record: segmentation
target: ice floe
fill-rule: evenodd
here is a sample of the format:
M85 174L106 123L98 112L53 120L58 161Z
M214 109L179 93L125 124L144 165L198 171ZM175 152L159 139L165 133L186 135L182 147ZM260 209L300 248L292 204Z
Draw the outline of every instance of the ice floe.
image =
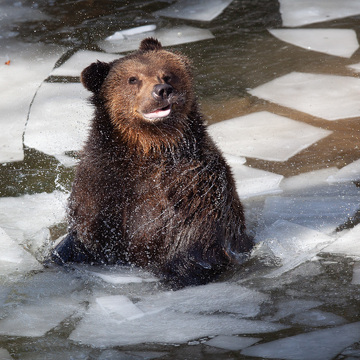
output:
M233 0L209 0L205 2L200 0L195 1L191 0L183 0L177 2L170 6L158 11L154 12L154 15L191 20L206 21L210 21L220 15L223 11Z
M0 358L3 360L11 360L13 359L9 353L6 349L0 348Z
M327 181L332 182L340 182L359 181L360 179L360 160L357 160L352 163L348 165L345 166L338 171L334 174L330 175L327 180Z
M250 347L242 351L243 355L265 358L300 360L331 360L345 348L360 340L360 323L359 322L331 328L314 331L293 336Z
M128 29L115 32L113 35L107 37L105 40L111 41L122 40L127 39L127 38L132 36L141 34L151 32L156 30L157 26L153 24L149 25L146 25Z
M66 156L66 152L81 150L84 142L87 136L89 127L93 112L93 109L86 100L90 94L80 83L44 83L38 91L35 98L30 111L28 123L25 131L24 144L29 147L53 156L66 165L73 165L75 161L73 158Z
M291 315L295 315L303 312L320 306L322 302L314 300L293 299L289 300L284 300L277 303L277 311L274 315L269 318L270 321L277 321L281 319L285 318Z
M262 340L261 338L245 337L232 336L228 336L220 335L206 342L206 345L232 351L238 351L250 346Z
M80 50L73 55L66 61L60 66L56 68L52 71L50 75L57 76L66 76L79 77L83 69L92 63L97 61L106 62L110 62L115 60L119 58L119 55L109 54L100 52L84 50Z
M329 75L308 73L292 72L249 91L253 95L284 106L328 120L337 120L347 118L352 118L360 116L360 105L359 101L360 93L360 79L346 76Z
M293 269L303 263L310 260L321 251L321 249L333 242L333 238L325 234L312 229L282 220L277 220L277 221L258 234L255 241L261 243L261 247L263 251L268 251L280 262L281 266L265 275L265 277L277 277L288 271Z
M209 126L209 132L223 152L238 156L243 156L274 161L285 161L310 145L332 133L330 131L319 128L281 116L264 111L262 111L220 122ZM256 92L256 89L250 93ZM277 88L271 90L276 91Z
M348 65L347 67L352 70L356 72L360 72L360 63L356 63L358 64Z
M42 300L38 301L34 304L19 305L6 317L0 320L0 335L13 336L40 337L44 335L66 318L70 316L81 308L80 305L68 298L60 298Z
M327 247L323 249L323 252L335 254L339 254L354 258L360 261L360 225L356 225L355 227L349 230L345 231L345 234L338 239L333 243Z
M314 327L331 326L337 326L342 325L348 323L343 317L327 312L319 310L310 310L294 315L291 321L291 323Z
M356 285L360 285L360 264L359 262L354 264L353 271L352 284Z
M300 47L305 49L342 57L350 58L359 47L359 45L355 31L351 29L270 29L269 32L274 36L283 41Z
M49 75L56 62L65 50L57 46L36 44L25 44L14 42L9 43L4 40L0 40L0 46L1 50L0 61L5 62L10 61L9 65L0 67L0 111L1 115L0 124L1 128L0 137L0 162L22 161L24 156L22 140L24 129L27 119L30 105L36 91L45 78Z
M124 52L138 49L140 41L147 37L155 37L161 42L163 46L170 46L193 42L214 38L213 34L209 30L188 26L180 26L178 27L161 29L153 31L148 31L128 36L123 39L113 40L106 40L99 42L100 48L107 52Z
M294 27L338 19L360 14L360 3L355 0L342 0L340 4L338 0L304 0L300 1L286 0L279 0L280 4L280 11L282 16L283 26L290 27Z

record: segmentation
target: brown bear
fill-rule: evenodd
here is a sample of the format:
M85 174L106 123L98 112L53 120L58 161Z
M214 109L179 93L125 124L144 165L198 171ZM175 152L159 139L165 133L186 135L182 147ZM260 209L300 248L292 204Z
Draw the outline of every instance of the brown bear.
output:
M77 170L69 202L69 234L53 251L51 259L60 264L68 262L82 262L102 264L131 264L150 270L175 288L206 283L213 280L229 266L245 259L252 247L252 242L246 234L243 208L238 197L231 172L222 155L209 136L202 116L199 111L193 88L190 61L184 56L166 51L156 39L148 38L141 42L139 50L111 63L96 62L84 69L81 75L82 84L93 93L91 100L95 108L95 115Z

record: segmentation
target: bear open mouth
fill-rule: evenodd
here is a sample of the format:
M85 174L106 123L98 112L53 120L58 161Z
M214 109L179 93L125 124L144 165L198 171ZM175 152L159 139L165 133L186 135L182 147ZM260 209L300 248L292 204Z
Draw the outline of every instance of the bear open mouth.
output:
M151 120L161 118L167 117L171 112L171 104L168 105L164 107L149 113L143 113L143 116L146 118Z

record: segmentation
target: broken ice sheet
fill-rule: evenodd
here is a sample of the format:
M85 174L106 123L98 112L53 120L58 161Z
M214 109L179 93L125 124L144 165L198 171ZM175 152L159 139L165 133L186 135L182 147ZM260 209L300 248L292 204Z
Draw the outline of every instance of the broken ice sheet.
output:
M64 63L59 67L55 68L50 75L57 76L68 76L79 77L83 69L92 63L97 61L106 62L110 62L115 60L119 58L119 55L109 54L93 51L84 50L80 50L73 55Z
M9 353L6 349L0 348L0 359L3 360L11 360L13 359Z
M10 65L0 67L0 114L1 112L0 125L1 129L0 136L0 162L22 161L24 158L22 139L23 133L31 102L37 89L43 81L49 74L56 62L65 50L64 48L57 47L49 45L31 44L25 44L14 42L9 43L4 40L0 40L0 47L2 50L0 56L1 63L10 60Z
M360 224L345 232L345 234L339 238L329 246L326 247L321 251L327 253L344 255L350 257L360 260Z
M354 264L353 271L352 284L356 285L360 285L360 264L359 262Z
M305 49L342 57L350 58L359 47L356 32L350 29L273 29L268 31L274 36L283 41L300 47Z
M20 305L13 310L6 318L0 320L0 335L13 336L40 337L44 335L66 318L71 316L80 306L69 298L60 298L62 297L54 299L42 299L34 304Z
M285 161L310 145L332 133L330 131L319 128L281 116L264 111L262 111L220 122L209 126L209 130L210 134L223 152L234 155L243 156L273 161Z
M312 259L317 254L327 245L334 241L334 239L327 235L309 228L282 220L277 220L276 222L256 236L256 242L261 244L262 248L269 249L272 254L281 262L281 266L278 268L265 275L265 277L276 277L295 268L301 264Z
M333 359L346 347L360 340L360 322L340 326L301 334L250 347L242 351L242 355L265 358L299 360L329 360Z
M356 63L358 64L348 65L347 67L355 71L356 72L360 72L360 63Z
M159 280L150 274L140 269L130 268L125 267L121 266L121 267L108 268L109 271L89 271L89 274L93 275L99 278L108 283L116 285L123 284L137 283L148 282L155 282Z
M34 148L49 155L55 156L66 165L73 165L73 159L65 156L67 151L77 151L81 149L86 138L93 111L92 107L86 101L90 94L80 83L43 83L37 93L30 111L28 123L25 131L24 144L30 148Z
M233 0L209 0L205 2L200 0L192 1L194 0L181 0L168 7L153 13L154 15L191 20L206 21L210 21L220 15L223 11Z
M292 72L249 91L250 94L284 106L328 120L335 120L358 117L360 116L360 105L359 101L360 95L360 79L347 76L342 76L306 73Z
M0 227L0 277L4 275L8 276L9 274L16 273L21 273L28 272L34 270L38 270L42 268L41 264L29 253L22 247L9 237L4 230Z
M355 0L343 0L340 2L337 0L304 0L300 1L286 0L279 0L280 4L280 14L281 12L284 27L294 27L336 19L343 18L355 15L360 14L360 3Z
M348 323L343 317L327 312L319 310L310 310L297 314L291 319L291 323L314 327L331 326L337 326L342 325Z
M329 176L327 180L332 183L333 182L342 182L355 181L359 181L360 179L360 159L359 159L350 164L345 166L338 171L338 172L334 174Z
M106 40L99 42L100 48L107 52L124 52L138 49L140 41L148 37L155 37L161 42L163 46L170 46L210 39L214 38L213 34L209 30L186 26L180 26L178 27L163 29L131 35L123 39L115 40Z
M238 351L250 346L262 340L261 338L246 337L230 336L226 336L220 335L206 342L206 345L219 348L226 350L233 351Z

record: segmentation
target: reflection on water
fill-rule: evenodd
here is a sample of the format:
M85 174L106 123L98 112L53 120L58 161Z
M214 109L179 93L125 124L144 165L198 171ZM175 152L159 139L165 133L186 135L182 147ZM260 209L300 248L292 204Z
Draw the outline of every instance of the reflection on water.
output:
M329 179L342 179L337 170L359 159L359 117L331 121L250 95L250 90L293 72L359 77L349 66L360 62L360 52L356 51L351 57L339 57L294 46L271 35L267 29L282 28L280 3L276 1L235 0L211 22L162 17L153 13L167 7L175 1L101 1L5 0L0 5L0 75L1 107L0 123L6 135L0 133L4 152L16 142L22 144L24 127L31 118L29 108L31 102L38 107L37 118L42 116L41 106L33 99L45 77L30 73L37 63L60 66L80 50L101 51L100 42L116 31L152 24L163 30L179 26L188 26L210 31L215 38L173 46L174 50L182 52L192 59L195 71L195 84L202 110L210 124L262 111L275 114L328 131L327 136L311 144L284 161L270 161L264 156L246 158L246 164L234 164L234 172L242 173L248 182L255 181L255 175L247 170L263 170L256 180L262 187L268 173L278 174L275 195L255 196L252 192L245 201L250 232L265 244L250 263L232 274L231 281L177 293L165 292L150 275L133 269L106 269L87 267L64 269L51 268L35 272L21 272L21 253L0 247L0 359L117 359L186 358L197 359L254 358L344 359L360 357L359 315L359 250L347 243L356 243L359 220L357 174L334 185ZM30 212L35 207L26 195L70 191L74 169L64 160L76 157L76 152L67 151L53 156L25 146L22 161L4 161L0 166L0 197L15 197L0 203L0 223L2 244L12 244L9 234L23 236L21 245L39 258L48 244L66 232L65 222L56 223L45 229ZM352 29L360 35L359 15L304 25L310 29ZM17 84L9 86L4 63L10 60L10 66L21 65L22 73L12 77ZM279 276L262 277L281 260L292 270ZM46 82L75 84L79 77L54 75L47 78ZM334 255L334 250L326 250L326 245L339 237L343 255ZM7 219L5 203L17 208L22 218ZM295 347L309 347L310 357L289 351ZM51 210L52 198L48 195L41 217ZM14 119L21 115L24 121L10 125L4 118ZM250 347L241 354L240 350L258 342L269 347ZM22 82L25 78L31 85L28 97ZM280 345L289 352L282 354L275 351ZM42 313L52 312L55 316L42 319ZM123 322L121 327L112 324L113 318ZM262 138L271 131L265 123ZM162 344L171 343L180 338L181 346ZM306 227L314 222L317 231ZM13 106L16 93L22 95ZM43 49L55 45L48 53ZM308 345L314 339L320 343ZM28 227L27 218L34 222ZM301 130L294 137L301 138Z

